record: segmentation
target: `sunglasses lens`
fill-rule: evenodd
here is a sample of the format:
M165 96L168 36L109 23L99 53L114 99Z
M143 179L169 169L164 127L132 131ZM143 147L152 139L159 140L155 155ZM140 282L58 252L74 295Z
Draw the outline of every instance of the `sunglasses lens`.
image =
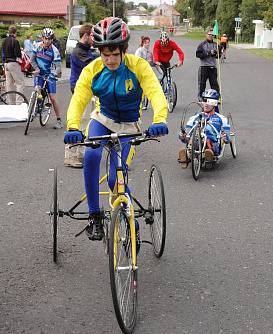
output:
M207 98L203 98L203 102L207 102Z

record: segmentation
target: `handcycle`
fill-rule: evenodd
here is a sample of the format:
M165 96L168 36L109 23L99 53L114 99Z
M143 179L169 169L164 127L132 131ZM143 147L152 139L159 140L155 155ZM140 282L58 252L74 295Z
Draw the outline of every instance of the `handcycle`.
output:
M41 88L39 85L35 85L34 89L31 95L29 104L28 113L28 117L24 135L27 135L30 123L35 119L35 117L39 115L39 121L41 126L44 127L47 123L48 121L53 108L49 97L47 85L49 80L56 80L58 79L47 76L36 76L38 77L42 77L44 80L43 86Z
M160 83L162 87L162 89L166 97L168 106L168 110L171 114L173 112L177 102L177 88L176 84L172 79L171 71L175 68L177 67L176 63L175 65L168 67L161 68L163 72L163 75L161 79L160 78Z
M136 197L128 195L125 191L128 180L128 174L124 176L122 167L124 163L121 158L122 146L120 138L128 138L127 142L135 146L147 141L154 140L158 141L157 139L149 137L143 132L132 134L121 134L113 133L109 135L90 137L84 143L80 143L70 146L81 145L88 147L95 148L100 146L102 140L109 140L104 148L108 151L106 162L106 174L100 179L100 184L107 180L109 174L108 170L109 166L109 158L112 150L114 149L117 155L116 173L117 177L116 186L113 192L109 190L98 193L109 197L109 209L103 211L103 222L104 236L103 241L105 253L109 255L109 264L110 280L113 304L117 320L122 332L128 334L133 332L136 322L137 313L138 267L137 256L139 252L141 244L145 243L152 244L154 255L159 259L163 254L165 245L166 231L166 208L163 181L160 170L154 163L150 169L148 188L148 204L145 208ZM57 263L57 245L58 221L60 217L68 216L72 219L88 221L88 212L81 211L77 211L79 206L86 200L86 194L82 195L79 201L68 210L63 210L59 208L58 197L58 191L57 170L55 167L54 171L53 194L53 201L49 213L51 223L53 227L53 261ZM141 240L135 219L144 218L146 224L150 227L151 241ZM86 227L75 235L78 236L85 231Z
M208 166L212 167L222 159L224 155L226 143L223 137L219 135L217 131L213 125L208 119L206 114L202 110L192 117L196 117L193 127L191 128L186 137L187 139L186 149L188 160L191 164L192 175L195 180L198 180L201 168ZM210 127L217 137L218 141L219 149L219 154L214 155L213 159L207 160L205 156L205 151L207 143L207 136L206 132L207 126L211 126ZM237 154L236 143L236 133L231 113L229 113L227 117L230 128L230 140L229 144L233 158L236 158ZM185 132L185 125L184 127L185 115L182 119L180 128L182 133ZM178 162L183 163L179 159Z

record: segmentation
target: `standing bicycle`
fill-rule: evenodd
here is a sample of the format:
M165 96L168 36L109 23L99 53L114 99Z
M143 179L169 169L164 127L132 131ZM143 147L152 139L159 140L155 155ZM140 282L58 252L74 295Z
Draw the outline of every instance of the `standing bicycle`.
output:
M26 126L24 134L27 135L30 123L34 120L38 115L40 124L43 128L47 123L53 108L49 95L48 89L48 85L53 81L57 81L56 76L50 75L48 76L36 76L35 79L36 84L30 98L28 110L28 117ZM42 87L38 84L40 77L43 83Z
M42 36L42 42L36 43L34 44L31 60L31 64L34 69L33 75L38 76L35 80L34 84L43 87L44 83L44 77L50 77L51 74L56 77L60 77L61 71L61 58L58 49L53 45L53 41L55 36L53 30L49 28L44 28ZM56 80L49 80L47 83L48 94L57 118L55 125L52 127L55 129L61 129L63 126L61 120L61 112L60 107L57 101L56 94Z

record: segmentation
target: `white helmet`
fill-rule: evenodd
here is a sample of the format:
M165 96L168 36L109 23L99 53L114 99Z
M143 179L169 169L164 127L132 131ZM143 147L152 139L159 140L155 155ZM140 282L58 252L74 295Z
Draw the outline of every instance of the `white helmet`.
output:
M54 35L54 31L50 28L44 28L43 31L42 36L49 39L53 39Z

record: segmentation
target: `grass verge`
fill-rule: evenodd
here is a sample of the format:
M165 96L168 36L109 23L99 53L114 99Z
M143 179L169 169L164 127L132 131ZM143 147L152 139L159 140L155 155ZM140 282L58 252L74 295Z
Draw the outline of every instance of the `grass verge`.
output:
M262 57L273 60L273 49L248 49L246 50L252 53L261 57Z

